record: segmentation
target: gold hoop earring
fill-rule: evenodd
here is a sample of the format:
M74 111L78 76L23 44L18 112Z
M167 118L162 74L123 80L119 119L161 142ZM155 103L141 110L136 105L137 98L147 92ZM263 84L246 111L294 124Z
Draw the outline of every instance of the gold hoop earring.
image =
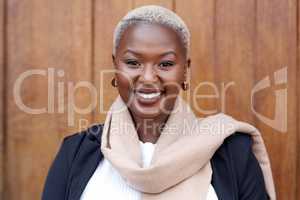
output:
M185 80L181 85L183 90L185 90L185 91L189 89L189 85Z
M111 84L113 87L117 87L118 86L117 83L116 79L114 77L111 82Z

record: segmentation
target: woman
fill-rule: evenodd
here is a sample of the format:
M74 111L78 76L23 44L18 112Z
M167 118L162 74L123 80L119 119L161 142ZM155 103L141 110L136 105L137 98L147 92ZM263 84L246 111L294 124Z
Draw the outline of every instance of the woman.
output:
M161 200L192 199L223 199L227 200L238 199L260 200L276 198L269 160L260 134L253 126L236 120L222 113L198 120L189 107L179 96L180 90L188 90L187 76L190 65L189 51L190 45L190 32L181 18L171 11L165 8L157 6L144 6L131 11L120 21L115 30L113 45L113 63L116 70L115 77L112 81L112 85L118 89L119 95L112 105L110 109L104 124L93 126L88 130L65 138L63 143L49 171L44 190L42 200L49 200L75 199L88 200L100 199L145 200L156 199Z

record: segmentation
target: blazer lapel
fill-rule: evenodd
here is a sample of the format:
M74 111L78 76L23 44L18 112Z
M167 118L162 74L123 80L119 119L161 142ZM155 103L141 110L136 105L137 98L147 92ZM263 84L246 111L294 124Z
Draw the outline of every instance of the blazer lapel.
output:
M81 195L84 190L86 185L96 169L99 163L103 159L103 155L101 152L101 141L102 125L97 125L92 127L86 131L86 135L74 159L70 172L69 187L68 193L66 199L71 200L79 200Z

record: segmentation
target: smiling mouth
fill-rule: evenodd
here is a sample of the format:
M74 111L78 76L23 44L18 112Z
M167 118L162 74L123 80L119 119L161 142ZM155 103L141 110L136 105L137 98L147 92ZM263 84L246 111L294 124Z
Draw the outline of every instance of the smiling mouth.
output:
M136 92L137 95L145 99L151 99L159 97L161 94L161 92L156 92L148 93L140 92Z
M141 89L135 90L135 94L139 103L146 105L151 105L157 103L163 95L165 93L161 90L157 89L154 89L145 88Z

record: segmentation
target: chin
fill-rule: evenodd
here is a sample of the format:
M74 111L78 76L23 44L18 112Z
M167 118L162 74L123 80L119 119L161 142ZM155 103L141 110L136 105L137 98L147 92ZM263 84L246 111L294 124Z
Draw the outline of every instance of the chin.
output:
M153 119L158 117L162 115L164 113L161 110L159 105L147 106L149 105L143 105L136 101L133 101L132 105L129 108L132 114L139 118L146 119Z
M148 97L145 95L140 95L135 93L131 93L131 98L127 98L129 97L127 95L125 99L126 99L127 105L132 115L141 119L154 119L159 117L163 115L167 115L170 113L165 113L166 110L170 110L170 106L167 105L171 105L175 102L175 98L173 99L172 100L169 96L168 99L165 93L161 93L161 95L157 96L153 96ZM172 102L169 101L171 100Z

